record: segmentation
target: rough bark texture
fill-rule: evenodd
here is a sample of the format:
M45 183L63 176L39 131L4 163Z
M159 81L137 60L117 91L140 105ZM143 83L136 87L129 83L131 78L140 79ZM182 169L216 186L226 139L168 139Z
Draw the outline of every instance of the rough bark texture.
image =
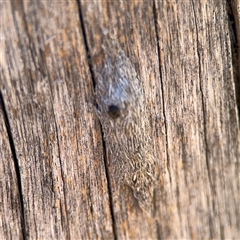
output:
M224 0L154 1L82 1L56 2L39 0L34 2L24 1L6 1L0 3L0 91L0 235L2 239L127 239L238 238L240 234L240 139L236 97L240 92L237 88L239 81L239 14L240 4L238 0L228 2ZM149 123L156 174L154 193L151 197L152 211L146 212L138 198L134 187L128 186L117 179L114 164L119 155L114 156L109 141L104 136L105 126L99 121L94 92L97 88L98 78L105 63L104 57L117 54L114 47L116 43L133 67L142 90L142 97Z

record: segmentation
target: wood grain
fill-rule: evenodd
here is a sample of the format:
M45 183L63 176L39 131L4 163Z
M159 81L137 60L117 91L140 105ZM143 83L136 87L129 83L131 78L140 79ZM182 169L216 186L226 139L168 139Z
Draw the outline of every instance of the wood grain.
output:
M240 177L239 173L240 143L235 83L237 74L233 54L232 30L229 24L228 7L224 0L202 1L173 1L169 0L141 1L84 1L54 2L41 0L36 2L18 1L1 2L0 13L2 17L0 28L0 88L5 107L4 111L0 109L0 182L2 195L0 209L0 234L6 239L20 237L27 239L134 239L233 238L237 239L240 234ZM153 198L154 214L147 214L139 207L131 189L123 185L120 192L111 191L116 183L111 166L111 157L103 137L100 123L97 117L94 97L95 69L100 69L105 52L115 51L102 46L106 42L116 41L134 66L143 87L148 108L154 151L157 163L158 179ZM10 145L6 122L7 117L16 155L14 160L13 149ZM18 207L23 202L23 213ZM19 171L20 180L15 171ZM24 224L20 223L24 217Z
M102 153L101 137L98 123L93 110L93 90L80 23L77 4L73 2L65 3L52 3L44 1L32 2L3 2L2 14L4 22L2 32L4 39L4 47L5 53L4 66L1 70L3 78L2 87L5 101L19 164L21 176L27 237L31 239L45 238L68 239L77 237L82 239L113 238L113 233L104 163Z
M182 1L177 4L163 3L156 3L158 18L158 31L160 50L160 61L163 79L168 83L164 85L167 125L169 141L168 148L171 169L172 191L175 195L177 208L175 211L182 237L213 238L237 238L239 226L239 210L237 202L239 203L239 176L238 172L239 152L239 133L237 117L233 75L231 64L231 48L226 11L225 1L212 1L210 5L205 1Z
M154 142L161 171L160 191L156 190L155 209L155 218L145 218L144 225L154 219L157 227L153 230L148 226L147 236L153 239L155 234L159 233L159 237L180 238L198 237L203 238L237 237L239 210L235 202L239 202L239 178L238 173L239 149L237 144L239 137L235 99L234 85L232 68L229 63L231 47L228 29L226 10L224 2L215 1L210 4L205 1L201 2L181 1L177 3L173 1L157 1L152 5L146 2L133 1L129 2L102 2L82 3L83 8L82 12L90 51L92 58L100 52L102 43L111 33L113 39L118 39L136 67L145 87L145 92L149 93L152 105L150 104L153 129L159 133L154 135ZM136 222L139 217L139 213L131 221L138 224L128 226L131 238L138 238L142 235L143 223ZM123 223L122 212L116 211L115 216L120 237L126 237ZM228 215L232 220L229 226ZM236 183L232 184L233 175ZM154 27L156 23L157 37ZM123 207L128 204L122 202Z
M2 102L2 98L0 98L1 105L0 108L0 170L0 230L0 236L4 237L7 239L15 238L16 239L22 239L24 234L23 230L24 228L21 209L20 195L18 186L18 182L14 160L10 145L8 132L6 126L6 119L4 116L4 111Z
M233 69L235 81L236 96L238 108L239 117L240 115L240 43L240 1L238 0L229 0L227 6L229 20L229 24L231 40L232 47L232 51Z
M159 171L161 174L162 181L166 187L169 186L169 177L167 169L166 144L166 139L163 109L163 102L161 89L162 89L160 78L158 59L157 42L154 24L154 20L153 5L146 1L129 1L119 2L115 1L111 2L105 1L87 2L81 1L81 9L87 41L91 58L92 68L96 68L100 73L101 63L102 51L109 51L110 53L116 49L104 49L104 42L109 42L109 46L113 45L117 41L134 66L144 88L144 92L150 113L149 117L152 130L155 134L153 143L155 148ZM144 211L139 208L137 200L134 198L132 190L123 185L119 193L113 191L112 197L117 236L121 239L155 239L157 234L155 224L155 216L148 216ZM112 188L115 189L115 180L114 171L110 170L110 179ZM109 166L113 158L108 151L106 154ZM156 209L155 214L160 210ZM158 188L161 188L161 184L159 184Z

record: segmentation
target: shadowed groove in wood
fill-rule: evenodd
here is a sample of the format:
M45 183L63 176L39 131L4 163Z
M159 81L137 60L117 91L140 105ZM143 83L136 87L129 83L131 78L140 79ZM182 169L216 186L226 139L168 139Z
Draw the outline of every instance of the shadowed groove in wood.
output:
M20 169L18 161L15 147L10 125L8 116L4 101L1 90L0 91L0 107L2 110L4 116L4 120L7 131L9 144L10 146L14 162L15 171L17 179L17 185L19 193L20 201L21 217L21 225L23 237L24 240L28 238L27 237L25 225L24 205L23 198L22 187L21 178Z
M77 0L78 11L79 15L79 19L82 31L83 36L83 40L85 45L87 55L89 70L90 72L93 85L93 88L95 92L95 85L96 85L93 72L92 67L89 51L89 47L87 41L86 33L84 24L83 17L81 11L81 5L80 0Z
M113 231L113 235L115 240L119 239L118 238L116 222L114 214L114 211L113 206L114 208L112 193L111 195L112 190L110 176L109 171L107 165L106 148L105 141L103 135L102 125L101 124L99 120L99 122L101 133L101 137L103 148L103 157L106 174L107 183L109 199L109 207L110 209L113 226L112 225ZM83 41L84 41L88 59L88 64L92 81L93 87L95 92L95 85L96 85L92 68L91 61L90 62L89 48L87 40L86 32L84 24L83 17L82 13L80 0L77 0L77 3L79 15L79 19L81 26L83 37Z
M226 7L228 11L228 22L230 35L231 43L232 62L233 70L233 75L235 82L236 99L238 111L238 115L240 119L240 30L239 28L240 22L240 15L238 15L237 10L238 12L237 7L239 7L240 9L240 1L239 3L235 2L238 0L227 0L226 3ZM240 124L240 120L239 121L239 126Z
M103 146L104 164L106 172L107 183L109 195L109 202L110 208L112 219L113 225L113 229L114 239L117 240L118 240L118 238L116 222L114 214L114 207L113 203L112 190L110 176L109 170L107 166L106 148L105 141L103 135L102 125L100 124L102 139Z

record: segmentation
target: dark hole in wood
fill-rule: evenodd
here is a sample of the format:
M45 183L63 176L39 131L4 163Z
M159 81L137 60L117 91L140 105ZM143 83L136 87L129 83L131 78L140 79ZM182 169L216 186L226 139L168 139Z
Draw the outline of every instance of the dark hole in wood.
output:
M120 115L120 111L119 107L118 107L115 105L110 105L108 108L108 113L111 118L115 119L119 117Z

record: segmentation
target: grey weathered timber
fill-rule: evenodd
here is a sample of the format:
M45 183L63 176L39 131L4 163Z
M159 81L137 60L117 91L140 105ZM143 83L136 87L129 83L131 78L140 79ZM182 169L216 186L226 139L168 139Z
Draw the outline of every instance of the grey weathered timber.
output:
M93 89L79 17L78 10L76 2L60 3L44 1L31 2L9 1L2 3L1 15L4 22L1 27L4 54L1 85L2 93L4 99L14 141L21 177L24 207L25 225L27 236L31 239L51 239L76 239L77 236L83 239L112 238L113 234L108 191L105 169L102 154L103 149L99 124L93 110ZM6 158L1 160L7 162L11 160Z
M12 1L0 2L0 204L0 239L184 239L188 238L199 239L237 239L240 235L240 138L236 88L239 75L239 49L234 49L239 43L240 29L239 0L223 1L192 0L186 1L163 0L143 1L34 1ZM141 87L141 105L150 127L144 129L149 135L156 176L153 194L148 194L151 204L151 211L146 211L137 196L135 187L119 180L125 173L116 176L116 164L121 164L118 148L115 155L106 136L106 126L102 126L95 94L100 77L107 56L114 59L119 48L137 75L137 82ZM106 82L114 76L105 74ZM229 19L229 14L233 14L233 24Z

